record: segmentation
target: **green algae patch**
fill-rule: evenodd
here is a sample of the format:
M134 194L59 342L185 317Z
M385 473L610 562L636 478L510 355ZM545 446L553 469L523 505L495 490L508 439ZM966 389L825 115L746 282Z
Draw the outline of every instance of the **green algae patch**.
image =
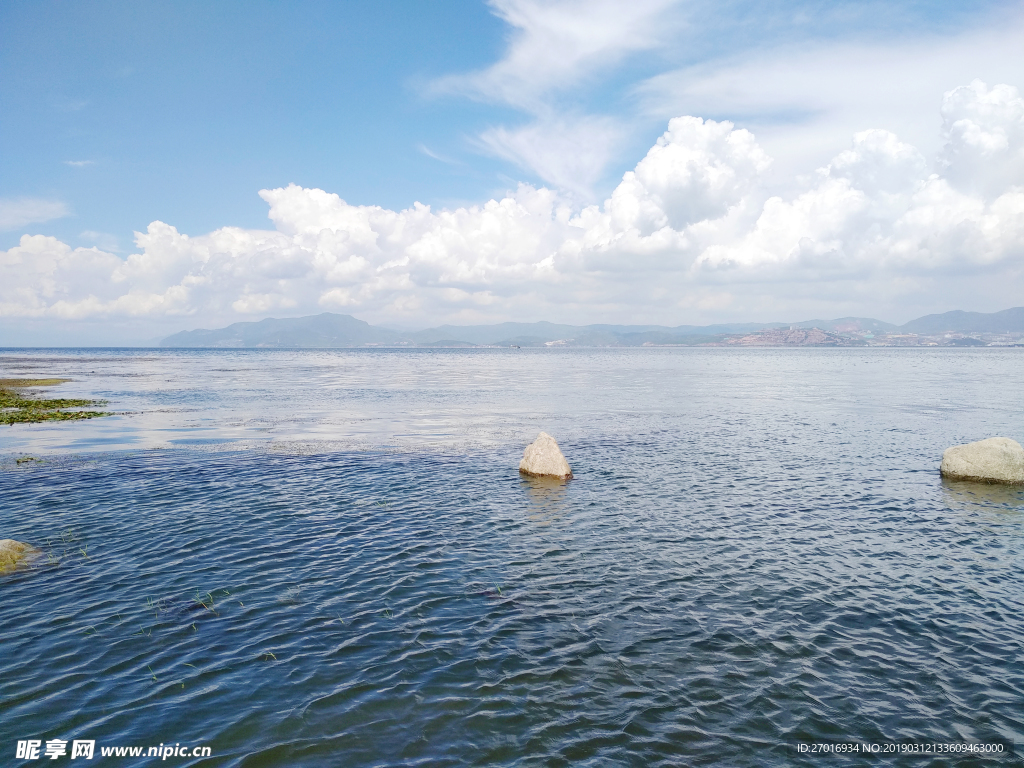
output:
M107 412L88 410L66 410L92 407L105 405L107 401L78 399L26 397L8 388L0 386L0 424L35 423L50 421L66 421L96 418L113 414ZM34 382L30 384L20 384L15 386L38 386L40 381L59 383L64 380L54 379L44 380L18 380Z
M28 544L10 539L1 539L0 544L0 574L12 572L24 568L33 560L41 554L41 550Z
M0 378L0 388L4 389L26 387L51 386L71 381L71 379L65 378L40 378L32 379L24 378L20 379L16 378Z

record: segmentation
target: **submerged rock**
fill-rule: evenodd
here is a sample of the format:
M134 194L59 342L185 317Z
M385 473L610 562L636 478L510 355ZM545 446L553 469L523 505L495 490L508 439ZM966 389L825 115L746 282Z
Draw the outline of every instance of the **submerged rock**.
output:
M25 566L28 561L41 554L41 550L28 544L10 539L1 539L0 544L0 573L10 572Z
M552 477L566 480L572 478L572 472L557 443L551 436L544 432L540 432L538 438L525 449L523 458L519 467L520 472L527 475L539 477Z
M967 480L990 483L1024 484L1024 448L1014 440L1003 437L995 437L967 444L950 447L943 454L940 471L943 477L955 480Z

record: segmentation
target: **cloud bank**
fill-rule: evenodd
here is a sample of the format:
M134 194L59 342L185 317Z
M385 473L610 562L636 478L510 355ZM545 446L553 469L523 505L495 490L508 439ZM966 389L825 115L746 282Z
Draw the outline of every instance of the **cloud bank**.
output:
M0 286L0 315L9 318L98 319L179 319L181 327L327 311L344 311L372 321L408 324L544 319L580 322L707 322L723 319L798 319L817 315L874 314L897 322L925 312L957 307L993 311L1019 302L1024 274L1024 101L1015 87L974 82L946 93L941 108L944 148L930 159L886 129L857 132L850 146L792 193L776 194L767 181L772 162L753 134L726 122L679 116L602 204L575 209L558 191L526 185L480 206L435 211L420 203L401 211L350 205L336 194L295 186L261 191L275 230L250 230L228 227L193 238L158 220L136 236L137 252L123 258L96 248L73 248L52 237L27 235L0 256L7 277Z

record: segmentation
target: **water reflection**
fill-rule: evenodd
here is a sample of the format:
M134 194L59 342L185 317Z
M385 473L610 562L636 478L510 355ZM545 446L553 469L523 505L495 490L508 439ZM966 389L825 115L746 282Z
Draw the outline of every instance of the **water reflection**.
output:
M1024 512L1024 487L1020 486L963 481L956 481L942 478L942 491L944 503L948 508L961 512L977 512L983 509L1003 508L1008 511Z
M542 525L549 525L563 516L565 511L568 481L552 477L540 477L524 475L520 475L522 487L526 490L526 496L529 502L529 521Z
M187 445L213 451L223 446L275 450L279 444L314 445L326 451L397 450L474 450L526 446L541 428L568 444L596 437L618 439L665 429L677 431L723 427L715 414L730 413L729 429L761 429L768 408L790 415L770 440L802 440L808 428L872 435L871 449L858 455L860 465L895 448L901 455L934 454L937 447L954 444L971 434L1015 434L1019 424L1019 350L984 350L984 367L972 351L901 350L898 354L877 349L733 350L699 348L672 350L497 350L0 350L0 373L5 377L51 376L72 379L54 392L61 397L107 400L115 416L81 422L17 425L0 430L0 451L30 455L112 451ZM879 409L871 393L885 392L887 408ZM906 443L912 431L917 445Z

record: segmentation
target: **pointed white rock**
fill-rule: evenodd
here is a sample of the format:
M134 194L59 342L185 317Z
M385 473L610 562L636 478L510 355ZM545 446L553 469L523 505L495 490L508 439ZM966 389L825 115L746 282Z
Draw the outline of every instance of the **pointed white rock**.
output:
M943 454L940 471L943 476L955 480L970 480L991 483L1024 484L1024 448L1014 440L1003 437L995 437L949 448Z
M556 477L564 479L572 479L572 472L556 441L545 432L541 432L536 440L525 449L523 458L519 467L520 472L527 475Z

